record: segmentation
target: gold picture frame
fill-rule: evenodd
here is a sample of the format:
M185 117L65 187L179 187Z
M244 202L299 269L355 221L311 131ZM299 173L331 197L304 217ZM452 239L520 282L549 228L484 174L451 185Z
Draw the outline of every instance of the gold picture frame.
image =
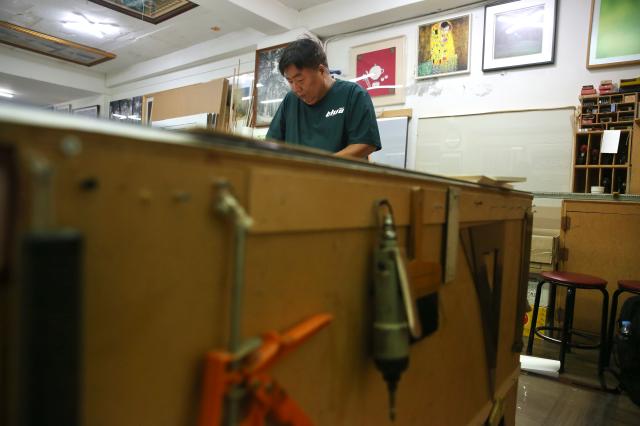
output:
M640 64L640 43L637 42L640 32L637 20L640 13L638 4L631 1L618 2L610 0L592 0L591 5L587 55L587 69L594 69L635 65Z
M144 1L137 3L138 8L135 8L130 5L124 3L123 0L89 0L89 1L135 18L151 23L155 25L185 12L199 5L187 0L157 0L152 2ZM148 10L144 10L148 2L152 7Z
M27 50L55 58L86 66L91 66L116 58L115 54L36 31L4 21L0 21L0 43Z

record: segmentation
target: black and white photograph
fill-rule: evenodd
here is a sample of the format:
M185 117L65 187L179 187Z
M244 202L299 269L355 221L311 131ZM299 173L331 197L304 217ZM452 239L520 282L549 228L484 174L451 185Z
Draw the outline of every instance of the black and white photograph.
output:
M268 126L275 114L281 102L290 89L289 85L285 78L280 74L278 67L279 58L287 44L259 50L256 53L256 58L254 88L254 127L263 127Z

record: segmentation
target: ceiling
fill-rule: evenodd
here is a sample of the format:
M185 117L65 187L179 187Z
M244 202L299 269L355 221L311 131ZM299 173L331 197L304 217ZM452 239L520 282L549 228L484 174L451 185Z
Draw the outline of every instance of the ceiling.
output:
M116 58L90 67L74 64L21 49L0 44L0 63L6 61L0 75L0 86L24 94L23 101L41 105L68 101L97 94L106 94L115 87L142 81L164 73L174 72L240 55L268 45L264 43L280 44L299 31L309 31L321 37L328 37L418 16L468 4L469 0L193 0L198 6L156 25L116 11L87 0L0 0L0 19L30 29L117 54ZM110 28L99 36L68 28L69 22L99 23L101 28Z
M58 85L8 74L0 72L0 89L7 90L15 95L11 100L12 102L38 106L46 106L66 102L70 99L78 99L96 95L96 93L84 90L77 89L66 86ZM9 99L0 98L0 100L7 101Z
M0 5L0 19L40 32L111 52L116 54L117 58L91 68L96 71L107 72L126 68L136 63L153 58L237 31L244 27L241 23L224 18L224 14L220 13L212 8L199 6L156 25L124 14L85 0L1 0ZM86 18L94 22L104 23L118 29L118 34L106 35L102 38L76 31L65 27L64 22L83 20ZM213 31L211 27L218 27L219 31Z
M284 5L295 10L301 11L309 8L315 6L329 2L331 0L278 0Z

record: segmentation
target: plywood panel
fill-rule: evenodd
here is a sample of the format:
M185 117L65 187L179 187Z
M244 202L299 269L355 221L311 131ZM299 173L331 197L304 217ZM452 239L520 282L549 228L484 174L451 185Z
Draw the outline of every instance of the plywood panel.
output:
M226 102L228 82L227 79L223 78L204 83L196 84L147 95L147 97L153 97L153 105L151 113L151 117L152 121L158 121L173 118L193 115L201 113L214 113L219 114L223 113Z

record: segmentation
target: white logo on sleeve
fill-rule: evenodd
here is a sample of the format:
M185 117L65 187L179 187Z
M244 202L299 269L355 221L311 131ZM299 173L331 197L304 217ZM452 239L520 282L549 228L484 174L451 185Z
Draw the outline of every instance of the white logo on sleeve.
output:
M333 109L327 112L326 114L326 118L328 118L336 115L341 114L344 112L344 107L340 107L339 109Z

